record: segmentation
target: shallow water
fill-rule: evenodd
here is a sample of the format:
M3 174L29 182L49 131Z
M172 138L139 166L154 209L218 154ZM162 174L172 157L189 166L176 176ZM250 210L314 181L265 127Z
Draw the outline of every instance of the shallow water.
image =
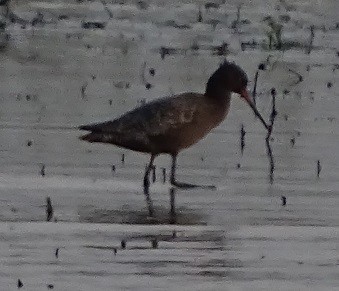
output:
M206 10L201 0L203 22L197 23L198 5L193 1L179 1L175 6L162 1L145 2L147 9L142 9L135 0L107 6L114 15L111 20L100 2L78 4L59 1L28 1L13 10L24 19L30 20L41 10L48 24L23 29L17 24L8 25L6 30L11 36L6 48L1 52L0 99L0 210L1 254L0 285L3 290L16 290L17 279L21 279L27 290L46 290L48 284L53 284L55 290L154 290L336 290L339 285L339 195L339 133L338 118L339 102L338 57L339 31L336 26L337 1L329 1L312 1L281 2L279 11L275 2L267 6L265 1L254 1L241 7L240 20L249 19L235 30L230 27L236 18L238 1L228 1L217 9ZM217 190L175 190L176 224L171 226L169 184L162 182L162 168L169 172L170 158L163 156L156 159L156 182L151 185L151 195L155 205L156 221L148 219L141 183L148 156L110 146L88 144L78 140L77 125L114 118L145 101L185 91L201 92L208 77L225 57L214 54L215 48L224 42L229 44L227 58L240 64L253 79L258 64L269 58L267 69L259 74L257 106L267 120L271 109L269 91L274 86L277 90L277 117L271 142L275 161L274 184L269 184L269 166L265 146L265 131L244 103L237 96L233 97L230 113L225 121L198 144L180 154L178 176L183 181L204 184L216 184ZM260 46L241 50L241 42L265 40L267 27L261 20L268 15L274 16L289 15L292 19L284 25L283 39L286 43L298 40L299 44L285 51L268 50ZM86 30L81 28L81 20L106 21L106 29ZM51 197L56 223L46 223L45 200L47 196ZM313 50L308 56L305 52L312 24L316 26ZM240 150L240 131L242 123L246 131L244 155ZM170 54L161 59L160 47L170 48ZM127 249L121 250L121 240L127 240ZM317 178L317 160L321 163L321 172ZM156 238L159 248L153 249L151 243ZM282 207L281 196L286 196L287 205ZM294 70L303 76L303 81L299 82ZM59 15L66 15L69 19L57 20ZM155 68L155 76L149 74L149 68ZM41 177L41 167L45 165L45 175ZM145 88L145 82L152 84L149 90ZM59 258L54 256L59 247Z

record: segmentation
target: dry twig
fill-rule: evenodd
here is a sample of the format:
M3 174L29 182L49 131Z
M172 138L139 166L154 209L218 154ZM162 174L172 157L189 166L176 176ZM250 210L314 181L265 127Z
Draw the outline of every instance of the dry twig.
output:
M47 197L46 200L46 220L49 221L52 219L53 215L53 208L52 206L50 197Z
M242 156L244 151L245 145L245 137L246 131L244 130L244 126L242 123L241 130L241 138L240 142L241 150L241 154Z
M254 86L252 94L253 98L253 101L255 105L256 103L256 99L257 83L259 75L259 71L262 70L262 71L265 70L266 67L264 63L260 63L256 72L254 80Z
M266 136L266 146L267 154L269 159L270 165L270 182L272 185L274 178L274 174L275 166L273 154L272 149L270 142L270 139L273 129L274 122L277 115L276 106L276 92L275 88L272 88L271 90L272 102L272 111L270 117L270 122L269 129Z

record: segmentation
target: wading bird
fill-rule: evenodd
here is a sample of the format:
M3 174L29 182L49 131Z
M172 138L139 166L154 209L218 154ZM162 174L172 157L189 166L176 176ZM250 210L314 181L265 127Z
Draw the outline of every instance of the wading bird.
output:
M247 75L240 67L233 63L225 61L211 76L207 82L205 94L189 92L169 97L161 98L128 112L116 119L105 122L79 126L79 129L91 132L79 138L89 142L107 143L135 151L151 154L150 160L144 175L144 191L148 205L150 217L154 215L149 194L149 177L155 157L161 154L170 154L172 159L170 183L176 187L185 188L201 187L214 188L208 185L204 186L180 182L176 180L176 165L178 153L199 141L224 120L229 110L232 92L239 94L249 105L268 131L270 129L256 108L247 90Z

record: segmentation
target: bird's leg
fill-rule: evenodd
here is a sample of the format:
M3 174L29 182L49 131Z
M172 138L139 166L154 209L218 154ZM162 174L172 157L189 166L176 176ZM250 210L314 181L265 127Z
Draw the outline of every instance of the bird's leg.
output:
M175 202L175 193L176 189L173 187L171 187L170 190L170 224L174 224L176 223L176 219Z
M171 176L170 181L172 185L177 187L180 188L188 189L191 188L201 188L212 189L216 189L216 186L212 185L200 185L192 184L181 182L176 181L175 177L176 167L177 154L172 154L172 159Z
M146 169L143 182L144 190L144 194L146 198L146 201L150 217L153 217L154 215L153 203L150 196L149 189L150 186L149 175L153 167L153 163L155 158L155 155L151 155L151 158L149 163Z

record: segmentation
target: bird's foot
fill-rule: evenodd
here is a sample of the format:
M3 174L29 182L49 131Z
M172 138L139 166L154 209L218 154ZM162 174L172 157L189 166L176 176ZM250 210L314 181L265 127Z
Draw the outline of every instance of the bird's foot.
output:
M146 199L147 209L148 207L149 217L155 218L154 211L153 204L152 200L150 196L149 189L149 182L148 180L144 180L144 194Z
M171 181L171 184L179 188L186 189L199 188L215 190L216 188L216 186L214 185L199 185L187 183L175 181Z

